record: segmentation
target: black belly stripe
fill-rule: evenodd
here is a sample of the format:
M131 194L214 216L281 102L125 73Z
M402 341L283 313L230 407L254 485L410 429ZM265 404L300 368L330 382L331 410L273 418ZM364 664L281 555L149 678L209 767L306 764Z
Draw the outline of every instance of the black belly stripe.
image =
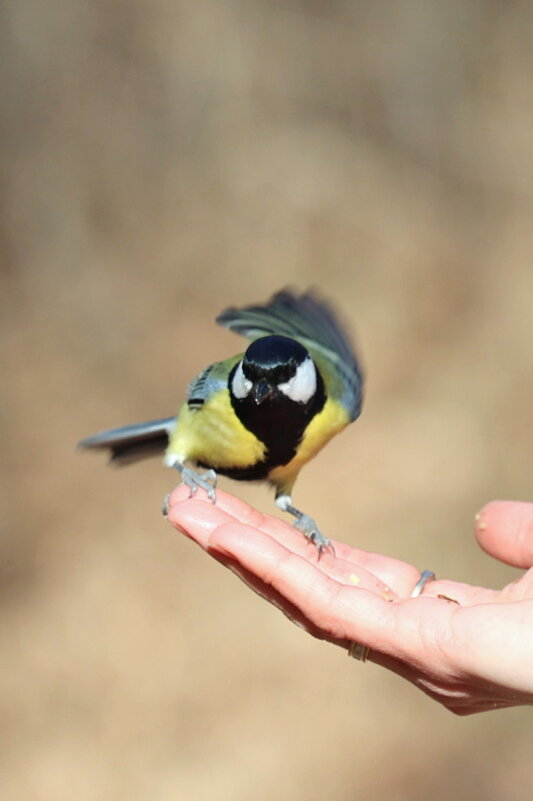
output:
M289 463L295 455L308 424L323 407L326 401L324 383L317 369L317 391L306 404L292 401L280 392L276 392L259 406L249 397L241 400L234 397L230 392L231 402L236 415L246 428L254 434L266 447L265 459L247 468L229 466L214 466L218 473L236 480L259 480L266 479L273 468ZM236 366L229 376L229 386L231 387L233 374ZM199 463L201 467L214 467L203 463Z

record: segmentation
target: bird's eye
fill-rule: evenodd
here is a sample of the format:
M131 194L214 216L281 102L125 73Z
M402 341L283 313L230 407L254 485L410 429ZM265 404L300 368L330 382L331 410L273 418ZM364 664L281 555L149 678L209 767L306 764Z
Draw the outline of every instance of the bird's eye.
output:
M231 387L232 392L235 398L239 399L243 399L248 396L252 388L252 381L245 377L242 366L242 360L238 365L233 376Z
M288 381L278 385L279 390L285 394L290 399L295 402L307 403L315 393L317 388L317 382L316 369L314 363L310 357L307 357L297 368L295 375Z

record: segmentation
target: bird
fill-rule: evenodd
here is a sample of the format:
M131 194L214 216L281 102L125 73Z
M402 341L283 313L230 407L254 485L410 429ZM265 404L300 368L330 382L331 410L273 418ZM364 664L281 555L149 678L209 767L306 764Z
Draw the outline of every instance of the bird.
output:
M317 547L319 556L325 548L333 548L330 539L320 531L314 519L294 506L292 500L293 487L300 470L333 437L360 415L363 395L363 373L355 351L332 308L315 289L301 292L286 288L272 295L266 303L225 309L215 322L251 340L245 352L211 365L198 374L189 385L186 398L177 415L107 430L82 440L77 446L84 450L107 450L112 464L124 465L152 455L164 453L164 464L178 470L192 497L201 487L215 503L218 474L244 481L266 481L274 488L277 507L295 518L295 526Z

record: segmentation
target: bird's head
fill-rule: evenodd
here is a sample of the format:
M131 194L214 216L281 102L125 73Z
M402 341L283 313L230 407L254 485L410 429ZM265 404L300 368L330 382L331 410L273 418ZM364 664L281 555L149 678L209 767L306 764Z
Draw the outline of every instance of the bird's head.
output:
M252 342L230 376L230 393L238 401L252 400L257 407L269 400L287 400L300 404L307 404L317 391L317 371L311 356L304 346L295 340L284 336L273 335L263 337Z

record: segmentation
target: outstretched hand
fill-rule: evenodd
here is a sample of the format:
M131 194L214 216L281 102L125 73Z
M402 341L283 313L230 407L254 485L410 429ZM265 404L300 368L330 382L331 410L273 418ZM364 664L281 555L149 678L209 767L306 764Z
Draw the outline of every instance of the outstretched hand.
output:
M335 555L326 548L318 560L317 550L293 527L278 519L263 515L234 497L218 490L216 506L200 491L191 499L187 487L180 487L169 496L168 521L241 578L249 586L313 635L347 649L356 641L370 648L369 660L395 671L452 711L464 715L486 710L533 703L533 569L501 590L486 589L448 580L436 580L427 584L420 598L409 597L420 576L420 570L402 561L363 551L333 540ZM476 535L482 548L504 562L527 569L533 565L533 504L493 501L478 514Z

